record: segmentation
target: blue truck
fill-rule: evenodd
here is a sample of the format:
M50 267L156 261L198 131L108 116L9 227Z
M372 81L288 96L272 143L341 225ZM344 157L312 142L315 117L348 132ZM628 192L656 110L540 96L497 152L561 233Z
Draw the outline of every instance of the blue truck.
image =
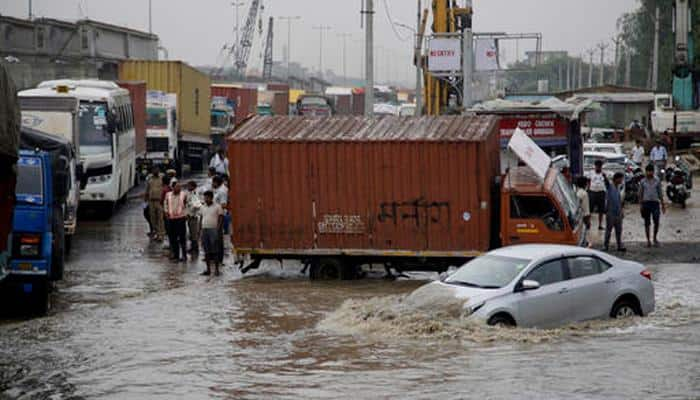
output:
M10 256L7 283L17 289L20 296L29 296L31 308L41 314L49 310L49 292L53 282L63 279L65 238L63 224L63 207L70 185L70 159L66 156L68 149L63 141L47 141L31 150L26 149L26 137L42 137L40 133L22 129L22 146L17 163L17 180L15 190L15 203L10 240Z

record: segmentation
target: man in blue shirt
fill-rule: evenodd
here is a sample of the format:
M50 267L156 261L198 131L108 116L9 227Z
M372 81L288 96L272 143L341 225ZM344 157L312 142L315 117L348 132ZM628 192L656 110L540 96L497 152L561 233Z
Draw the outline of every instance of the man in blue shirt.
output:
M610 237L613 229L615 230L615 233L618 251L625 252L627 248L623 247L621 238L622 234L623 210L623 201L620 192L620 188L623 183L624 175L618 172L614 174L612 182L605 178L607 207L606 216L606 224L604 244L604 250L608 252L609 248Z

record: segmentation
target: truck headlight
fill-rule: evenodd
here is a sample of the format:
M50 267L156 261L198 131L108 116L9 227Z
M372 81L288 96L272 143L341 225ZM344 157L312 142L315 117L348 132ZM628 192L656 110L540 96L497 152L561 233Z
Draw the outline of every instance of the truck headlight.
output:
M26 257L37 257L40 253L40 249L41 237L38 235L22 235L20 238L19 255Z
M105 175L93 176L88 178L88 184L94 184L103 183L108 181L112 179L112 175L111 174L107 174Z

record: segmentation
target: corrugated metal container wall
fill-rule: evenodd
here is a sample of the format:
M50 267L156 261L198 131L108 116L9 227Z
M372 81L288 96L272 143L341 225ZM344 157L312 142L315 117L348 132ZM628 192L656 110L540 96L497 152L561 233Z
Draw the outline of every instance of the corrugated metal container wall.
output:
M145 154L146 148L146 94L147 90L145 81L118 81L117 84L121 87L129 90L132 104L134 126L135 130L135 150L137 157Z
M498 132L495 117L468 117L378 118L338 117L309 119L304 117L255 117L229 137L228 147L231 179L230 204L234 226L233 243L238 248L291 249L349 249L427 251L486 251L489 247L492 208L491 191L494 179L499 173Z
M334 98L334 103L335 113L338 115L352 115L352 95L335 95Z
M226 97L232 100L236 103L236 124L240 123L248 117L257 113L258 97L258 90L253 88L244 88L223 84L215 84L211 86L211 96L221 96Z
M288 84L280 83L268 83L267 86L267 90L274 91L285 92L289 92L290 88Z
M158 90L170 93L176 93L178 97L178 114L180 129L184 134L192 134L202 136L210 136L210 80L207 75L180 61L152 61L128 60L120 63L119 70L119 80L146 80L148 90Z
M273 115L285 116L289 114L289 92L275 92L272 104L272 109Z
M364 115L364 100L365 98L364 93L353 93L352 98L352 114L355 115Z

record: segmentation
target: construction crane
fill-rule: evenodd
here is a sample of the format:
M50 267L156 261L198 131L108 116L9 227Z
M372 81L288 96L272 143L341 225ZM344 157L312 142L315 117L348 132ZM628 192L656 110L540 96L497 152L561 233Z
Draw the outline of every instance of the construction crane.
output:
M424 57L423 61L424 69L424 87L425 115L441 115L449 112L449 99L452 97L456 99L462 99L462 92L461 85L430 73L427 67L427 61ZM467 6L460 8L455 0L434 0L432 4L433 20L432 31L434 35L464 33L465 29L471 29L472 21L472 8ZM425 22L427 18L427 9L424 13L423 22L419 36L422 36L425 29Z
M237 76L241 77L245 76L255 33L256 21L258 16L258 12L264 10L264 7L261 0L252 0L246 21L240 41L235 47L234 60L234 64ZM260 30L261 23L258 23Z
M263 78L265 81L270 80L272 76L273 56L273 24L274 18L270 16L269 20L267 36L266 44L264 52Z

